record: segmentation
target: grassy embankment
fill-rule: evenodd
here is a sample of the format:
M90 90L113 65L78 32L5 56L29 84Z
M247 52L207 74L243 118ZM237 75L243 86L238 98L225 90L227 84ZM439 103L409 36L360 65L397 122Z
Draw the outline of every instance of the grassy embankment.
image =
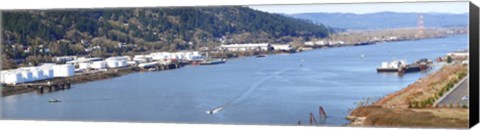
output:
M437 100L463 78L468 74L467 65L455 64L453 65L446 65L438 71L425 77L420 79L406 88L386 96L380 100L370 105L360 106L352 111L348 119L352 120L351 126L368 126L391 127L426 127L449 128L468 128L468 117L469 111L459 104L454 104L446 106L433 106L434 102Z

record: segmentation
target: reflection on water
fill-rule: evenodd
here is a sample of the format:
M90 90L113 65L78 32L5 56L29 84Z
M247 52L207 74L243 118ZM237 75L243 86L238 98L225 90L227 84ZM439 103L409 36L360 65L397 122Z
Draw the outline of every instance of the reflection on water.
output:
M66 120L97 121L163 122L188 123L254 124L285 125L296 125L299 120L304 124L308 123L310 112L318 113L318 107L322 105L329 117L321 123L325 125L342 125L348 122L345 118L348 113L348 108L353 108L357 102L367 97L380 97L399 90L421 77L440 68L440 64L428 72L412 73L401 76L395 74L377 73L376 69L381 62L396 59L404 59L410 62L423 58L433 59L455 50L467 48L467 35L461 35L447 38L385 43L376 45L349 47L321 49L301 53L274 55L262 58L249 57L229 60L226 64L207 66L187 66L180 69L156 72L135 73L116 78L73 85L71 90L57 92L40 95L33 93L2 97L0 102L1 108L0 118L5 119ZM216 114L204 113L217 107L225 107ZM62 99L61 103L51 104L47 103L50 98Z

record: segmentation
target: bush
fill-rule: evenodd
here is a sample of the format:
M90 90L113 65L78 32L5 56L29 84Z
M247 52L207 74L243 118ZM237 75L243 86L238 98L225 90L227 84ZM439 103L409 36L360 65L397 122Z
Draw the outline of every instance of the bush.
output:
M447 61L446 62L450 64L452 61L452 57L451 56L447 56Z
M417 101L413 101L410 103L412 108L419 108L419 102Z
M460 79L464 78L467 74L466 72L462 72L458 74L458 79Z

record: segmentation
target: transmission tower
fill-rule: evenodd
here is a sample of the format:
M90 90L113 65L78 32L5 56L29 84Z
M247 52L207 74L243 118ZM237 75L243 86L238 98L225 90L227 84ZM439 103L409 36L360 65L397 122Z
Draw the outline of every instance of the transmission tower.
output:
M416 36L420 38L424 37L425 28L424 23L424 18L423 14L419 14L417 21L417 34Z

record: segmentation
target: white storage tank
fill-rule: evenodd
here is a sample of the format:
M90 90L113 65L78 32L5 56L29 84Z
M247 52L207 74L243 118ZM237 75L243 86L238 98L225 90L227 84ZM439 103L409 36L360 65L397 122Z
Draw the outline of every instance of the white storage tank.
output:
M10 71L12 72L7 72L5 75L5 83L10 84L24 83L23 82L23 78L22 73L21 73L17 71Z
M119 56L115 57L110 57L104 60L107 61L118 61L125 60L125 61L129 59L129 56Z
M79 69L89 69L90 67L90 63L88 62L81 62L83 63L79 63Z
M5 78L7 71L0 71L0 83L5 83Z
M192 51L193 56L201 56L199 52L198 51L194 51L193 53Z
M54 77L65 77L74 76L75 73L74 66L70 64L66 64L62 65L56 65L53 67L54 73Z
M104 61L96 61L92 63L91 68L96 69L105 69L107 65L106 64Z
M117 61L119 62L119 67L126 67L128 65L126 60Z
M112 60L108 60L110 61L106 61L108 69L109 68L118 68L119 66L118 61Z
M36 80L44 80L45 78L43 71L44 70L38 69L33 69L32 71L33 79Z
M21 72L23 80L21 81L25 82L29 82L34 81L32 72L28 70L21 70Z
M45 67L42 68L44 73L43 73L44 75L44 79L49 79L54 78L54 72L53 68Z

